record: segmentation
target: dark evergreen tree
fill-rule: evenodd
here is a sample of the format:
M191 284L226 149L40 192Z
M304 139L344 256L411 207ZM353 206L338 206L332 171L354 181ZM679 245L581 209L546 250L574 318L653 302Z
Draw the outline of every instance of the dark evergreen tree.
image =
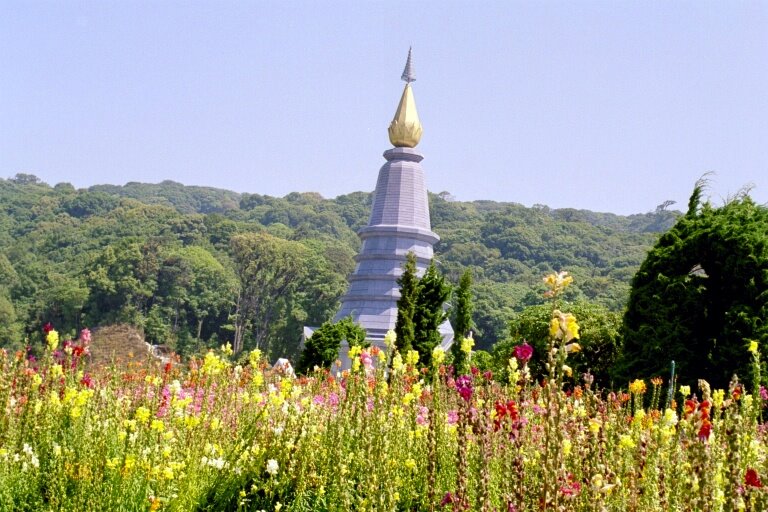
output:
M461 349L461 342L463 338L467 336L474 327L472 316L474 308L471 289L472 283L472 274L470 269L466 269L460 279L459 284L454 293L453 325L454 329L454 342L451 348L454 366L460 374L465 365L466 354Z
M298 373L306 374L313 370L315 366L322 368L329 368L338 357L341 342L346 340L350 347L354 346L365 345L366 332L363 328L353 322L351 318L347 317L335 323L331 322L326 322L318 329L312 335L306 342L305 348L300 357L296 369Z
M395 328L395 332L397 336L396 347L400 353L404 353L412 349L415 338L414 315L416 302L418 291L419 279L417 275L416 258L413 252L409 252L404 265L402 275L397 281L400 286L400 297L397 302L398 313Z
M439 326L446 320L447 316L443 306L451 293L451 287L432 262L418 283L417 293L413 318L414 334L413 348L420 353L420 362L425 366L429 367L433 349L443 340L438 330Z
M700 204L704 182L700 181L694 189L687 212L670 231L662 236L634 277L628 307L623 320L624 352L616 373L623 380L654 375L666 375L672 360L676 362L680 383L695 384L697 378L706 378L714 387L726 387L734 371L744 378L749 371L750 354L746 350L747 340L757 340L762 348L768 344L768 252L768 209L755 203L745 194L716 209L708 203Z

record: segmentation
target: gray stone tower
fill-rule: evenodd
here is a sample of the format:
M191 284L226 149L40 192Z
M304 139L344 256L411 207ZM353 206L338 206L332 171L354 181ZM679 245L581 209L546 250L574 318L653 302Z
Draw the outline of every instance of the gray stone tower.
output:
M427 190L421 163L423 156L415 149L423 131L416 109L411 84L415 80L410 50L402 78L406 84L394 118L389 128L389 138L394 147L382 153L386 161L379 171L369 224L358 232L363 245L356 259L356 269L351 276L348 293L342 297L341 307L334 321L350 316L367 331L368 339L375 345L383 346L383 338L388 330L394 329L397 317L397 301L400 295L398 281L408 253L413 252L416 256L418 272L422 274L433 258L433 246L440 238L431 230ZM453 330L447 321L441 328L444 348L453 341Z

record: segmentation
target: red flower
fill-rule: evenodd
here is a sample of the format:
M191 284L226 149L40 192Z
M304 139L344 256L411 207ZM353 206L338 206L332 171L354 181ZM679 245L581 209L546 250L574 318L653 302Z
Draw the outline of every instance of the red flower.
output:
M758 488L762 488L763 486L758 475L756 470L752 468L748 468L745 475L745 484L748 486Z
M50 322L47 322L43 327L43 331L46 335L55 328L53 326Z
M688 399L685 401L684 408L684 417L688 417L695 412L696 408L696 403L694 400Z
M698 438L703 441L705 441L709 439L711 432L711 423L705 419L702 423L698 433Z

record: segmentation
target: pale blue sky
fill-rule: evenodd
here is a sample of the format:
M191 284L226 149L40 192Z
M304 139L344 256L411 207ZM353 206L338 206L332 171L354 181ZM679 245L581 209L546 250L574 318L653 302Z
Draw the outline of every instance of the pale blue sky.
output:
M40 2L0 1L0 178L28 171L50 183L69 182L80 188L99 183L175 181L280 196L293 191L318 191L327 197L374 188L382 152L389 147L386 131L403 87L400 77L409 44L413 46L416 75L414 91L424 130L420 149L430 191L448 191L461 200L485 199L626 213L648 212L667 199L677 200L682 209L697 178L707 171L716 171L710 191L716 202L752 182L755 200L768 203L768 2L625 2L619 1L457 2L289 1L211 2L63 1Z

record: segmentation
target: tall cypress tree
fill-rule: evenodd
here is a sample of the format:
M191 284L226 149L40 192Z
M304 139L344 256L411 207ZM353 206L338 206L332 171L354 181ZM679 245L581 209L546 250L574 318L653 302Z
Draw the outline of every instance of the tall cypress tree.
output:
M455 368L463 368L466 355L461 349L461 342L475 326L472 317L474 307L472 299L472 294L471 290L472 282L472 275L470 269L466 269L460 279L458 287L454 293L454 299L455 303L453 325L454 323L454 342L451 348Z
M451 286L446 282L444 277L440 274L432 262L419 282L415 309L413 317L413 322L415 330L414 348L420 353L420 361L427 367L431 364L432 350L440 343L442 338L438 330L439 326L446 320L447 314L443 308L445 302L451 295Z
M414 320L414 315L418 289L419 279L417 275L416 258L413 252L409 252L403 269L403 273L397 282L400 286L400 297L397 302L398 313L395 328L395 332L397 336L396 347L400 353L404 353L412 349L415 337Z

